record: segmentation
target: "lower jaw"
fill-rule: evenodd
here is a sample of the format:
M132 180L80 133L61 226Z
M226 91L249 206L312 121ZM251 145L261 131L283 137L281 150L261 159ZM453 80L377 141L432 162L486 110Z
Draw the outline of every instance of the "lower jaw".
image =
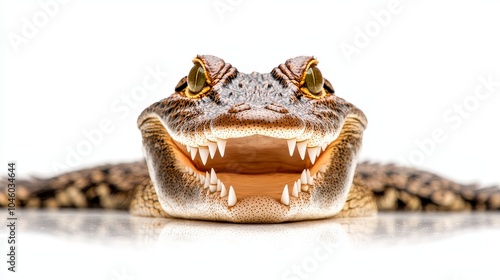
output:
M258 195L246 197L240 201L235 206L227 208L227 202L219 197L207 195L204 200L209 208L215 210L216 215L208 215L199 212L190 214L186 213L181 214L183 218L192 218L197 219L219 221L239 223L276 223L316 219L331 217L338 213L341 208L337 209L332 208L327 211L319 207L314 207L311 202L311 197L315 195L312 193L301 193L298 198L291 200L288 206L284 205L272 198L267 196L258 196Z
M340 212L347 196L347 191L338 193L333 197L325 197L326 189L331 189L331 173L327 170L331 163L333 145L326 149L324 154L318 158L316 163L308 169L304 169L303 173L308 171L306 182L303 181L301 173L284 173L250 174L220 172L216 174L217 178L224 186L226 193L222 194L220 184L218 190L212 182L206 181L207 171L200 171L188 160L178 160L184 157L176 149L177 157L176 169L186 182L185 188L191 189L194 200L187 204L171 201L160 201L164 209L169 215L180 218L241 223L276 223L292 221L319 219L331 217ZM228 192L231 186L234 190L238 201L234 204L230 204ZM286 184L288 188L288 203L284 204L281 199ZM294 184L297 184L297 193L293 192ZM211 177L211 171L207 173ZM326 184L324 189L322 184Z
M196 206L190 205L186 207L181 207L177 205L173 208L169 208L167 204L163 204L169 214L174 217L189 219L205 220L238 223L276 223L297 221L319 219L332 217L342 209L344 203L339 203L334 207L325 207L321 201L316 199L321 195L318 191L321 186L312 187L308 192L302 192L295 198L290 198L289 205L285 205L270 196L258 195L250 195L238 200L234 206L228 207L227 198L221 198L219 194L201 190L199 194L199 200L194 202ZM346 199L339 197L339 202Z
M279 191L269 195L257 194L254 189L247 186L247 193L244 185L236 185L245 176L255 182L264 182L271 179L277 180L281 177L288 178L292 181L298 178L297 174L267 174L256 180L260 175L251 175L224 173L218 174L220 181L227 185L225 189L229 190L229 182L235 182L237 199L235 204L229 206L228 194L222 197L220 191L210 191L210 187L204 188L200 178L202 172L178 168L180 166L157 166L148 160L149 170L164 171L160 172L151 172L160 204L165 212L172 217L191 219L240 223L274 223L318 219L333 217L342 210L349 190L352 180L355 164L348 164L340 177L339 170L335 169L329 165L328 170L323 168L316 171L314 183L308 186L308 190L299 192L296 197L290 195L288 205L283 204L279 198ZM165 168L172 168L170 172L164 172ZM169 176L155 176L159 174ZM178 183L172 185L172 181Z
M313 184L305 186L308 191L300 191L296 197L291 196L294 181L299 179L302 173L298 172L291 173L249 174L228 173L221 170L216 176L224 184L227 192L232 185L236 190L237 202L233 204L228 203L228 194L221 197L221 192L214 190L202 183L200 176L206 176L206 171L198 170L192 162L187 158L185 153L174 146L171 138L167 138L167 144L164 150L160 150L155 145L158 141L152 138L150 143L146 143L145 148L147 162L159 201L163 209L168 215L180 218L241 223L275 223L326 218L334 216L342 210L351 184L355 165L355 156L358 150L338 149L335 143L327 147L322 155L318 157L315 164L308 167L311 175L315 177ZM289 183L289 203L283 204L280 200L284 185ZM276 185L271 185L268 181L276 181ZM245 181L253 184L238 184Z
M196 191L196 200L189 204L182 205L178 204L173 205L167 201L162 202L164 209L169 215L180 218L217 221L240 223L275 223L326 218L334 216L342 209L347 193L337 195L334 202L325 200L324 194L321 190L323 182L329 180L329 176L323 170L315 173L315 183L308 186L308 190L299 192L296 197L291 195L287 206L280 202L281 192L271 195L253 194L257 189L246 187L250 190L245 194L245 185L235 189L239 199L234 206L228 206L228 196L221 197L220 192L211 192L209 188L198 188L200 178L195 173L185 172L183 177L187 179L189 186ZM243 177L253 178L255 183L264 182L271 179L281 181L281 177L286 178L296 177L296 174L270 174L262 176L224 173L218 174L220 180L226 183L233 181L242 182Z

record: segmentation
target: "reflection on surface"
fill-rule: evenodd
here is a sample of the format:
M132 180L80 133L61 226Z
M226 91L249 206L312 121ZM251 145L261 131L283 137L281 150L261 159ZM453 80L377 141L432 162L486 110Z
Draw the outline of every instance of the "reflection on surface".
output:
M420 213L416 214L402 213L382 213L374 217L339 219L330 219L278 224L238 224L176 219L134 217L125 212L109 212L92 210L78 211L73 209L63 211L29 211L21 212L20 219L21 231L58 236L63 236L90 241L121 242L130 242L140 244L157 241L168 242L169 239L176 242L187 242L208 240L212 242L229 242L242 243L247 239L252 240L259 239L260 243L280 247L296 239L302 240L306 235L308 239L321 240L327 242L351 242L355 244L398 243L410 242L415 239L425 241L480 229L500 229L500 213ZM214 240L213 236L219 237Z
M466 213L412 214L404 213L382 214L370 218L333 219L293 223L262 225L218 223L199 221L134 217L125 212L90 211L67 210L55 212L46 211L18 212L18 238L19 273L7 275L4 267L0 267L0 279L37 279L41 275L57 279L215 279L381 279L440 279L444 280L481 279L498 279L498 259L496 254L500 249L500 213ZM0 229L0 241L5 242L6 226ZM0 218L5 220L6 215L0 213Z

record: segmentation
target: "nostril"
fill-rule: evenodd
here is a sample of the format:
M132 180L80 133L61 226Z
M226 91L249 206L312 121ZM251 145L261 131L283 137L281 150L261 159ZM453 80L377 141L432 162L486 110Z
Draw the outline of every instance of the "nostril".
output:
M276 112L284 114L289 113L289 111L287 109L280 105L276 104L269 104L265 106L265 110L266 109Z
M251 106L245 103L240 103L231 107L228 111L228 113L236 113L251 109Z

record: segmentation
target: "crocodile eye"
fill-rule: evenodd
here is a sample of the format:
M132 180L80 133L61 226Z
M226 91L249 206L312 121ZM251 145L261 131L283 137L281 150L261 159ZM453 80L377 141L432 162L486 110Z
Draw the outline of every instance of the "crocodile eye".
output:
M311 94L318 96L322 95L324 82L321 72L316 66L312 66L306 71L305 82L307 88Z
M203 67L202 67L200 63L195 63L195 64L190 71L188 75L187 80L189 90L192 94L196 94L202 91L202 90L206 84L206 78Z

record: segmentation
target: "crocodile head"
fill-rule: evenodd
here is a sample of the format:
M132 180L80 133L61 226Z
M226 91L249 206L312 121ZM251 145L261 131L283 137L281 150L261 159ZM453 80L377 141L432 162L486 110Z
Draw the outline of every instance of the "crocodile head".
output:
M290 59L267 73L242 73L218 57L205 55L196 57L189 75L181 79L175 89L175 93L145 109L138 119L138 125L142 133L145 158L162 209L171 216L194 219L239 222L277 222L323 218L333 216L342 209L351 185L366 119L363 112L350 103L335 95L333 87L322 75L314 58L303 56Z

